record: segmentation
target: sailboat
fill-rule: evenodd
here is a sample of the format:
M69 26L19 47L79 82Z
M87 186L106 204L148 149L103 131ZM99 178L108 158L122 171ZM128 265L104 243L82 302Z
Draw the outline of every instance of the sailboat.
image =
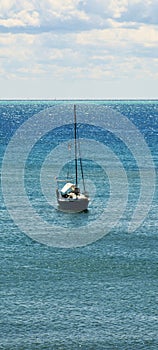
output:
M83 173L83 169L81 156L81 154L79 160L78 157L78 150L80 154L80 151L79 140L78 140L77 135L77 131L76 110L76 105L74 105L74 140L75 162L75 179L74 183L70 182L69 183L68 179L60 191L58 187L57 186L56 192L58 205L58 209L65 212L82 212L87 210L89 201L88 195L86 192L84 178ZM81 191L79 187L78 186L78 170L79 164L81 170L83 185L83 194Z

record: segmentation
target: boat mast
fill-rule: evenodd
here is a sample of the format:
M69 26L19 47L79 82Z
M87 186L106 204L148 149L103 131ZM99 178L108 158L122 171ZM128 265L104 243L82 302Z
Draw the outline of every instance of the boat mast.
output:
M75 184L77 188L78 185L78 176L77 161L77 131L76 116L76 105L74 105L74 134L75 140L74 138L75 150L75 171L76 177Z

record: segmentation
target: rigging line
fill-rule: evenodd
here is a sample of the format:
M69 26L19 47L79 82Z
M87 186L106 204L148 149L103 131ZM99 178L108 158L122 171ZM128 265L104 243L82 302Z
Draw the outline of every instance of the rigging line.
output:
M71 143L68 143L68 149L70 152L70 161L68 163L67 178L67 180L70 176L70 169L71 155Z
M85 193L86 191L84 178L83 167L82 161L81 154L80 144L78 134L78 129L77 131L77 135L78 145L79 155L80 165L82 178L84 191Z
M77 160L77 131L76 116L76 105L74 105L74 130L75 142L74 140L75 144L75 168L76 178L76 182L75 184L77 188L78 185L78 175Z

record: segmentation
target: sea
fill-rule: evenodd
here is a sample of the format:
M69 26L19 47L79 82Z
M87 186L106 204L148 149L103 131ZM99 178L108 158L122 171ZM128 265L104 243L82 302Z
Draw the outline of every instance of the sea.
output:
M158 100L0 100L0 153L1 175L0 210L0 325L0 350L158 350L158 185ZM90 199L87 213L64 213L58 209L56 197L56 186L60 189L66 179L73 183L75 175L74 142L74 105L76 105L77 123L77 132L79 143L78 182L82 189L81 158L84 177L84 183Z

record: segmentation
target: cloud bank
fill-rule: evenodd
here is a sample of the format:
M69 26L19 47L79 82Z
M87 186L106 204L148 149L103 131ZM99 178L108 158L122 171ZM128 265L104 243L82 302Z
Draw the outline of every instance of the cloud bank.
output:
M157 18L158 8L158 4L157 0L82 0L45 0L41 1L37 0L2 0L0 4L0 72L1 78L10 79L41 79L64 80L66 86L66 81L78 79L82 83L83 80L92 81L110 81L126 79L143 79L143 77L156 80L158 76L158 22Z

